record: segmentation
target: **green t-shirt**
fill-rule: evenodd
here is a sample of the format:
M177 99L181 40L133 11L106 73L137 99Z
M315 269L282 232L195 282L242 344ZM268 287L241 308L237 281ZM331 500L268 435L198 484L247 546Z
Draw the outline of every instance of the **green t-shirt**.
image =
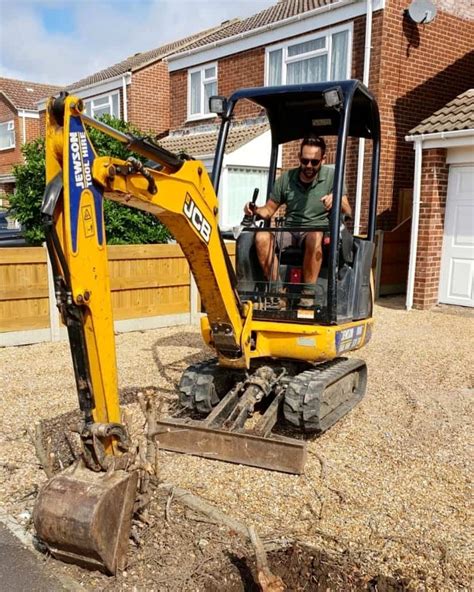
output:
M324 230L329 229L329 214L321 201L322 197L333 192L333 186L335 169L331 166L322 165L316 177L310 185L306 186L299 179L299 168L289 170L282 174L275 182L271 196L272 200L281 205L286 203L286 225L297 227L311 227Z

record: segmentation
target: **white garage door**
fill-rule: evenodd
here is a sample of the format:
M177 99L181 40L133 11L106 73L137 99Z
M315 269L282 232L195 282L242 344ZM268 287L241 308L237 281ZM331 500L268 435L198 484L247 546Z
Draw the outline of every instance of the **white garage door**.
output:
M474 165L459 166L451 164L449 174L443 245L442 252L439 301L443 303L474 307Z

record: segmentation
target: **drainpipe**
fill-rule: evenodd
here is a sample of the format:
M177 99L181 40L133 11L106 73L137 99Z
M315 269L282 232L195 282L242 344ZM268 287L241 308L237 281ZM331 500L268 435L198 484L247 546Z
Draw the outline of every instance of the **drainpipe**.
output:
M123 106L123 117L125 122L129 121L128 120L128 110L127 91L126 78L124 74L122 77L122 84Z
M357 179L356 188L355 206L354 221L354 234L360 234L360 224L362 197L364 165L365 145L365 138L359 138L358 157ZM366 17L365 42L364 56L363 79L364 85L368 87L370 74L370 67L372 28L372 15L373 9L372 0L367 0Z
M26 144L26 120L25 113L23 110L22 117L22 130L23 140L23 144Z
M415 159L414 179L412 219L409 263L407 287L406 309L411 311L413 304L414 287L415 279L418 235L419 225L419 217L421 198L421 183L422 161L422 154L423 146L421 137L416 137L414 141Z

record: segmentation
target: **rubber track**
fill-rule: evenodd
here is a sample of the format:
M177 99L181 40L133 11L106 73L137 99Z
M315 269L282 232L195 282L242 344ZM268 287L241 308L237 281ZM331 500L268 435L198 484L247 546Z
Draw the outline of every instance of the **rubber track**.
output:
M179 399L181 406L205 414L209 413L213 408L232 386L233 375L217 365L217 360L214 359L194 364L187 368L182 375L179 385Z
M290 423L307 432L323 433L341 418L361 400L365 393L367 380L367 369L364 361L357 359L338 358L330 362L326 362L313 369L300 373L290 381L285 393L283 411L285 419ZM353 389L349 378L341 380L357 371L359 375L357 387ZM337 381L341 381L338 389Z

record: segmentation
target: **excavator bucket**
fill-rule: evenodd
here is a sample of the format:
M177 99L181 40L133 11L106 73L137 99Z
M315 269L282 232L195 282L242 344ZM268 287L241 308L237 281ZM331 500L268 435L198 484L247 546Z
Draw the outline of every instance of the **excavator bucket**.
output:
M137 471L129 472L121 470L106 472L94 472L86 468L80 460L49 480L39 494L35 508L33 518L38 537L46 544L53 555L58 559L114 574L125 567L132 516L136 493L138 476Z

